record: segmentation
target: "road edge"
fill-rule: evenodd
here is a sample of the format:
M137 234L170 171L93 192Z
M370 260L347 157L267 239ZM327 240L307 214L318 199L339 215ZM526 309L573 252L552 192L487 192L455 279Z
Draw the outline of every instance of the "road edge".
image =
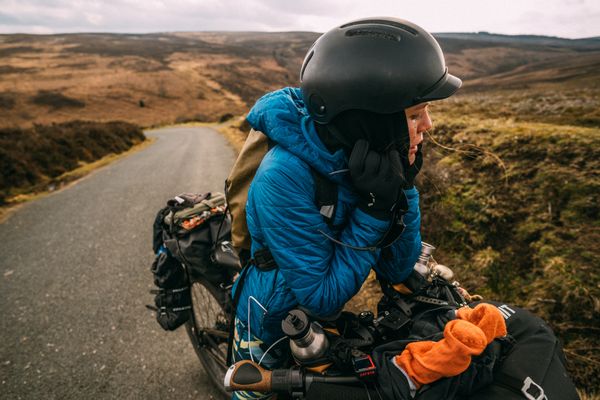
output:
M144 141L133 146L129 149L121 153L117 154L113 153L92 162L84 164L77 168L67 172L45 184L47 190L35 190L14 196L8 199L7 204L0 206L0 224L6 222L10 216L24 205L52 194L60 192L76 184L100 169L111 164L116 161L142 150L148 147L154 143L156 138L147 138Z

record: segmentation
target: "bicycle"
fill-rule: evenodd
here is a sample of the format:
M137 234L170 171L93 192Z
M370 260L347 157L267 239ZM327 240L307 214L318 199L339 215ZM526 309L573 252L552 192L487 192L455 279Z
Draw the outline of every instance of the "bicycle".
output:
M190 277L191 283L192 312L191 317L186 324L186 330L198 357L214 386L217 388L223 399L230 398L232 386L223 383L232 381L232 377L226 378L227 374L231 375L231 370L227 363L227 356L229 332L229 326L232 316L231 311L231 286L223 287L217 287L201 277ZM360 382L354 376L344 376L332 377L309 373L299 370L288 369L275 372L274 387L262 388L270 391L274 389L281 393L306 392L312 383L330 385L344 385L348 387L360 386ZM239 386L232 385L235 389L243 390L243 374L240 375L238 370L237 379ZM271 376L271 371L260 370L266 375ZM284 377L280 373L284 371Z
M194 268L188 268L188 275L191 291L191 302L192 310L191 317L186 324L186 329L198 357L211 380L224 398L229 398L231 387L227 388L224 385L227 373L231 371L227 362L227 355L231 321L233 317L233 302L231 294L232 285L225 286L212 283L199 273L194 273ZM404 324L398 325L399 314L395 311L399 303L392 306L389 312L381 313L382 329L389 331L387 335L399 335L403 330ZM308 374L303 376L302 381L317 382L321 384L348 385L357 384L355 376L348 376L324 377L320 375ZM284 391L291 394L295 390L297 382L288 381L289 376L283 385ZM424 258L418 262L426 264L433 248L424 243ZM444 287L448 286L447 280L439 278L438 282ZM388 327L389 321L393 321L397 326L390 331ZM309 384L298 389L307 390L311 385ZM458 299L452 298L453 304L457 300L464 302L462 298ZM370 345L374 339L372 338L366 342Z
M200 276L190 276L192 307L191 317L186 324L186 330L198 357L209 377L224 399L230 397L230 393L226 391L223 385L226 372L228 368L227 359L229 328L232 316L231 311L231 286L221 287L216 286Z
M392 350L395 355L409 342L408 338L416 321L425 318L440 322L438 316L467 304L473 304L479 301L455 284L451 283L440 274L434 274L426 281L415 271L406 282L416 290L409 296L387 288L379 304L377 317L368 311L360 314L346 313L346 321L350 322L350 334L336 326L340 341L349 346L351 352L340 353L336 351L334 366L323 372L311 372L309 368L297 365L271 371L264 370L258 364L248 360L241 361L231 366L227 365L229 330L232 314L231 286L215 286L200 276L191 277L193 315L185 325L196 352L208 375L223 399L229 398L231 390L246 390L277 393L284 398L313 399L328 398L343 398L347 400L360 400L390 398L390 393L383 394L381 386L374 383L372 374L378 374L383 355ZM478 363L472 364L475 377L487 368L486 361L497 359L501 363L494 371L494 378L484 375L473 391L457 397L463 399L543 399L547 390L548 398L578 399L575 389L564 368L564 358L558 341L548 327L541 340L533 343L544 348L535 358L528 357L532 338L538 337L543 321L521 309L498 302L489 302L497 307L506 319L508 331L515 327L514 337L499 339L494 346L490 345ZM441 391L458 385L460 376L438 381L417 393L417 398L446 398ZM551 381L545 378L551 366L553 368ZM394 382L393 378L384 382ZM504 363L507 358L512 361Z
M231 286L218 286L210 282L200 274L194 274L192 267L189 276L191 290L192 310L191 317L186 324L186 330L198 357L205 369L209 377L224 399L229 397L231 388L226 388L224 384L229 367L227 363L227 356L230 324L233 317L232 310ZM319 384L348 385L352 386L357 383L355 376L346 376L326 377L316 374L302 375L302 381L308 380ZM285 392L290 393L297 387L296 383L288 380L282 383L285 387ZM382 319L385 323L389 319L396 320L398 315L386 313L386 317ZM306 391L312 385L308 384L299 389Z

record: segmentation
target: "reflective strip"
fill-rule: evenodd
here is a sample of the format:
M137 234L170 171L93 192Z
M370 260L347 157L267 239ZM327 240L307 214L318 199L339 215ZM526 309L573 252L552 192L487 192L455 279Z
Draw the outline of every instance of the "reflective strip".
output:
M548 400L547 396L545 395L544 390L529 377L527 377L524 381L523 388L522 386L521 391L525 396L528 400ZM533 394L529 393L529 391L532 387L538 390L539 392L538 396L537 397Z
M508 306L509 305L504 304L496 307L498 308L498 309L501 313L505 320L509 318L514 314L517 312Z

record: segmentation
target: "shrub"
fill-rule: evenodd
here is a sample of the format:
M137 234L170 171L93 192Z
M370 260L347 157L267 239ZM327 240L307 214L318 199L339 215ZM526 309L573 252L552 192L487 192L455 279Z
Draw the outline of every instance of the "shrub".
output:
M223 114L219 119L219 122L222 123L228 121L232 118L233 118L233 114L229 113L225 113L227 114Z
M77 99L66 96L61 93L52 91L46 91L42 90L30 99L35 104L45 106L49 106L54 109L69 108L81 108L85 107L85 103Z
M4 93L0 93L0 109L4 109L8 110L13 109L16 103L15 96L13 93L7 92L2 92Z
M186 123L201 122L208 122L209 118L205 115L200 113L190 116L186 115L182 115L177 117L176 116L175 123L180 124Z
M145 137L140 127L129 123L121 122L112 122L104 123L81 121L72 121L67 123L47 125L36 125L30 129L0 129L0 204L4 203L10 194L30 189L45 183L68 171L77 168L80 162L91 162L112 153L120 153L128 149L133 145L144 141Z

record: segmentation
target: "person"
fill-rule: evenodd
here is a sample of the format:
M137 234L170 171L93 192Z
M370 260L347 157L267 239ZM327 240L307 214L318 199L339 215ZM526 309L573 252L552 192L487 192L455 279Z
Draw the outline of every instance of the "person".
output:
M431 34L411 22L394 18L372 18L353 21L334 28L321 36L308 51L300 72L301 88L286 88L267 94L257 101L246 118L251 126L268 136L272 146L263 159L248 192L246 219L252 239L252 262L246 267L244 283L235 282L234 293L239 290L232 353L233 361L251 359L270 369L288 364L288 346L281 328L281 321L291 309L299 307L316 318L334 317L360 289L372 268L378 277L392 284L402 282L411 272L421 250L419 195L413 181L421 169L423 133L432 128L428 107L430 102L450 97L461 85L461 80L448 73L441 48ZM324 219L315 200L316 174L324 177L335 185L337 202L331 224ZM267 393L235 392L236 398L267 398Z

